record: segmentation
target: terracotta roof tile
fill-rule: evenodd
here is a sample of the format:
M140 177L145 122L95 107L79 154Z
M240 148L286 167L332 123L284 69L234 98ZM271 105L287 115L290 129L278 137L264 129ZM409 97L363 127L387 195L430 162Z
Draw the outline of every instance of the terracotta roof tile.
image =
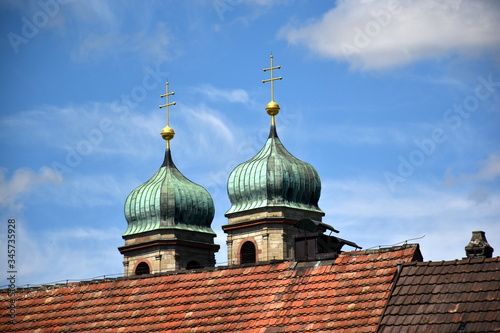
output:
M418 256L418 246L406 246L398 248L344 253L333 264L288 262L244 267L219 268L195 273L175 273L137 278L85 282L62 287L51 287L26 290L18 289L16 296L16 324L9 324L7 311L10 300L5 289L0 294L1 312L0 325L10 332L75 332L231 332L243 330L250 332L322 332L328 330L339 332L374 332L390 292L398 263L411 261ZM412 284L397 288L412 288ZM411 265L404 269L414 269Z
M432 332L456 332L461 330L465 332L489 332L500 331L500 274L500 257L479 260L475 259L459 260L445 262L407 263L402 265L402 269L380 323L379 332L427 331Z

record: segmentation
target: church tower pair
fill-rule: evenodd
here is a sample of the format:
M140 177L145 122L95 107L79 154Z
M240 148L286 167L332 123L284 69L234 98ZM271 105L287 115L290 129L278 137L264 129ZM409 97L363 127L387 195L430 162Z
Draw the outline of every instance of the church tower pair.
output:
M269 136L262 149L251 159L237 166L229 176L227 188L231 206L225 215L229 222L222 227L227 236L228 254L228 265L255 263L265 261L295 259L295 247L302 231L296 225L308 221L320 226L324 213L318 206L321 189L320 177L311 165L299 160L287 151L279 139L276 128L276 118L281 108L274 100L274 81L283 79L274 75L274 70L281 68L273 65L273 56L271 55L269 68L263 69L270 72L270 79L261 81L271 83L271 100L266 107L271 123ZM166 98L166 104L159 107L166 109L167 125L160 134L166 141L166 149L163 163L157 173L148 181L131 192L125 203L125 216L129 225L123 236L126 244L118 249L124 256L124 267L125 275L147 274L173 270L211 267L215 266L215 253L220 247L213 242L215 234L211 228L214 212L214 205L210 194L202 187L192 182L182 175L172 161L170 143L175 133L169 126L169 107L176 103L169 103L169 94L167 82L166 94L160 96Z

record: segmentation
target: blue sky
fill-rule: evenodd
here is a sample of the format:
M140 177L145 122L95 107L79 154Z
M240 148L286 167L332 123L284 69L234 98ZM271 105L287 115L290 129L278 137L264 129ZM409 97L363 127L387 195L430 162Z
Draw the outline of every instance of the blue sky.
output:
M485 230L490 245L500 251L500 25L500 5L495 1L316 1L294 0L90 1L37 0L0 2L2 107L0 117L0 183L1 253L5 256L7 219L16 218L18 284L39 284L68 279L82 279L123 272L122 258L118 251L126 225L122 207L128 194L154 174L163 161L164 143L159 134L166 116L158 107L168 79L176 106L171 107L170 124L177 133L172 143L172 156L178 168L186 177L210 190L217 210L212 226L222 247L216 258L219 265L227 261L225 237L220 226L226 223L224 214L230 207L226 191L227 177L236 165L251 158L265 143L270 121L264 109L270 98L269 84L262 84L271 52L284 80L276 82L275 100L282 106L276 123L280 139L291 153L314 166L322 178L321 208L327 213L323 221L340 230L339 236L367 248L390 245L418 237L425 260L461 259L473 230ZM7 257L0 260L5 273Z

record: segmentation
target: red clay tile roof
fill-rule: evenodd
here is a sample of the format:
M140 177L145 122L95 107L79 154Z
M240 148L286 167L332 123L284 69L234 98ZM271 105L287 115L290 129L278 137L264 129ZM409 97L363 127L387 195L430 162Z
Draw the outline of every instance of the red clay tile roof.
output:
M402 265L402 269L383 316L378 332L388 333L395 332L500 332L500 257L486 259L472 259L438 262L414 263L407 263Z
M409 262L421 256L417 244L402 247L372 251L358 251L345 253L334 261L302 262L288 262L242 267L216 268L208 271L159 275L137 278L120 278L109 281L89 282L66 286L32 290L18 290L16 296L16 324L9 323L9 309L10 299L5 289L0 292L0 327L9 332L223 332L320 332L330 330L338 332L374 332L389 295L397 269L397 263Z

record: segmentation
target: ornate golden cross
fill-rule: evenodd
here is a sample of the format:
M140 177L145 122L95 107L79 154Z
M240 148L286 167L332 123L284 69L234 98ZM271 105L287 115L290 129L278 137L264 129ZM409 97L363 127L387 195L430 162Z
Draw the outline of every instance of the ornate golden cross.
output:
M166 93L159 96L162 98L166 97L166 104L162 105L158 105L160 109L165 107L166 109L166 125L169 126L169 106L174 105L176 105L176 102L169 103L169 96L173 95L176 93L174 92L169 93L169 82L166 82Z
M176 102L169 103L169 96L173 95L176 93L174 92L169 93L169 84L170 83L166 82L166 93L159 96L162 98L165 97L166 99L166 104L162 105L158 105L160 109L165 107L166 109L166 127L162 129L161 134L163 139L166 140L166 146L169 150L170 146L170 140L174 137L175 133L173 129L169 126L169 106L174 105L176 105Z
M271 101L274 101L274 81L277 80L282 80L282 77L273 78L273 73L274 69L279 69L282 67L278 66L273 67L273 56L271 53L270 58L270 68L266 68L262 70L265 71L270 71L270 79L264 80L262 80L262 83L269 82L271 82Z

